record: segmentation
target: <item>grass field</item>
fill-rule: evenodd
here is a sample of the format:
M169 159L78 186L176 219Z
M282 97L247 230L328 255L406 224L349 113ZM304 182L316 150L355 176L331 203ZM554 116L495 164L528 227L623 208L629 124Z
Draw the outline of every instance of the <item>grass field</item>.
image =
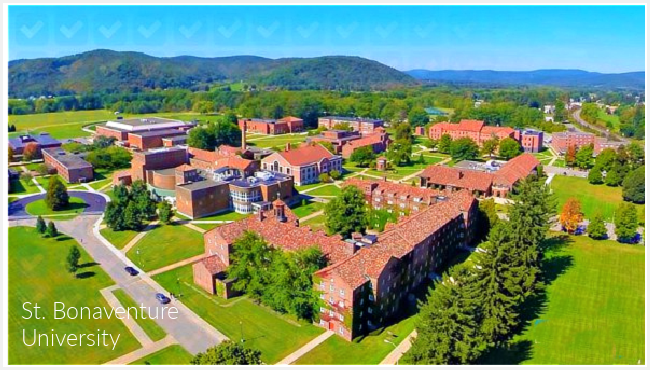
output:
M299 191L305 191L322 185L324 184L319 182L317 183L309 184L305 185L295 186L295 188Z
M46 190L47 190L49 183L50 178L53 177L58 177L59 179L64 185L68 186L72 186L74 185L68 183L63 177L58 174L57 174L52 175L40 176L35 176L34 179Z
M280 134L278 135L268 135L261 137L255 137L247 141L250 145L254 145L263 148L268 148L276 146L283 148L287 142L292 144L304 142L307 136L304 134Z
M378 364L395 348L392 344L384 341L388 340L397 345L413 331L414 327L414 316L386 328L380 334L367 336L358 342L349 342L336 335L333 335L315 348L298 359L295 363L305 365L311 364L316 365L359 365ZM390 332L394 335L387 334Z
M199 232L182 225L165 225L156 227L150 231L127 252L127 256L139 267L146 271L157 269L197 255L204 252L203 239L203 235Z
M313 196L337 196L341 194L341 189L335 185L326 185L324 186L310 191L306 194Z
M139 233L138 231L130 230L115 231L108 227L100 229L100 234L103 236L117 248L122 249Z
M17 131L9 134L9 137L15 137L24 132L39 132L43 131L48 132L56 139L78 138L91 135L89 133L82 130L83 127L90 126L94 123L101 123L110 119L115 119L115 113L103 110L85 111L63 112L23 115L9 115L9 124L16 125ZM129 114L123 114L123 118L142 117L164 117L185 120L197 119L203 121L210 118L207 116L191 113L154 113L141 115Z
M597 119L598 119L597 124L610 129L615 132L618 132L620 127L620 118L616 115L609 115L603 110L598 110L598 114Z
M69 197L69 205L64 209L56 211L50 210L47 206L44 199L41 199L27 204L25 208L26 212L32 215L48 215L53 218L60 219L71 219L75 217L89 206L82 199L74 197Z
M33 227L13 227L8 229L9 236L8 269L9 282L8 307L9 324L8 333L8 364L101 364L139 348L139 344L122 322L114 316L110 319L54 319L54 301L62 302L66 307L100 307L110 309L99 290L114 283L99 265L95 264L83 248L78 246L75 240L63 235L53 239L41 237ZM29 347L23 344L23 329L25 330L27 343L32 343L34 330L39 334L69 334L96 333L98 329L119 337L115 350L103 346L58 346L35 346ZM76 280L72 274L65 271L65 259L71 245L77 245L81 252L81 267ZM42 308L38 310L43 319L22 319L27 316L23 308L23 302L37 303Z
M208 295L204 290L193 283L192 274L192 267L190 265L156 275L152 278L160 283L167 290L176 294L179 289L176 279L180 279L181 285L180 300L210 324L232 340L237 341L241 340L243 331L246 346L250 346L262 351L262 361L268 364L274 364L301 347L315 337L322 333L323 329L309 323L299 322L286 315L281 315L269 309L255 304L246 297L238 297L227 300L214 296Z
M511 346L513 350L493 353L489 362L498 363L597 365L645 363L644 318L645 302L645 257L644 246L624 244L613 241L594 241L586 236L569 238L564 246L547 253L548 275L557 277L547 286L547 302L543 304L542 313L527 325L523 333L515 338Z
M136 361L129 364L130 365L188 365L193 356L180 345L172 345L163 349L146 356Z
M299 218L301 218L323 209L324 209L325 204L320 202L316 202L308 200L304 200L291 206L290 208L295 215ZM304 206L303 204L304 201Z
M147 336L154 342L163 339L166 335L165 331L152 319L148 318L144 318L138 314L137 318L133 318L137 323L144 331ZM139 311L140 304L136 302L126 293L122 289L118 289L112 292L117 299L125 310L131 307L135 308Z
M104 180L95 181L89 184L93 189L98 190L103 187L111 183L112 181L112 179L102 179Z
M613 216L618 206L623 202L622 197L622 187L609 187L605 185L591 185L586 178L558 175L552 179L551 187L557 200L558 213L564 204L569 197L575 197L580 201L583 213L585 218L592 218L597 212L601 212L605 218L607 222L611 222ZM640 222L644 220L645 212L645 205L635 205L638 211L639 219Z
M307 225L311 226L312 229L316 230L321 229L325 230L325 224L326 216L323 214L316 216L309 219L300 224L303 225Z
M232 211L229 212L223 213L222 213L211 216L204 217L196 219L194 220L199 221L237 221L247 217L251 215L249 214L243 214Z

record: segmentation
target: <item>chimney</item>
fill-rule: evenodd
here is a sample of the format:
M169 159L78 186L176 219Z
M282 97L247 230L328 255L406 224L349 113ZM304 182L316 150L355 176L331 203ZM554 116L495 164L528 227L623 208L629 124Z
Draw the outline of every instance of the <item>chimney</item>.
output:
M285 152L289 152L291 149L291 145L290 143L286 143L285 146Z
M463 178L463 172L459 171L458 174L458 178L459 180Z
M383 176L382 177L382 181L386 182L387 180L387 176L385 175Z
M298 218L296 218L295 223L294 222L296 228L300 227L300 222Z
M241 147L242 153L246 151L246 136L247 124L245 120L244 119L243 124L241 138Z
M260 222L263 221L263 217L264 218L262 209L260 208L258 211L258 219Z

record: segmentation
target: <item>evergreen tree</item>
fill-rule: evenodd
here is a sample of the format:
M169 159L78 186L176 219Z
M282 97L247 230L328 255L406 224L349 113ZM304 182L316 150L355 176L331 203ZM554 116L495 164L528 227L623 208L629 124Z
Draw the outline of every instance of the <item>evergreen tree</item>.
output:
M36 223L36 229L38 233L42 235L46 233L47 227L47 226L43 218L39 215L37 218Z
M596 213L592 220L590 222L587 228L587 232L590 238L595 239L604 239L607 235L607 231L604 219L601 213Z
M338 234L348 239L354 231L365 233L368 223L368 209L363 192L357 186L345 186L340 195L326 204L325 209L326 220L325 224L330 234Z
M47 224L46 235L49 237L53 238L57 236L58 236L58 231L55 226L55 224L51 221Z
M403 357L406 363L413 364L450 364L472 364L486 347L480 331L480 323L479 294L471 276L472 271L460 264L451 274L445 274L441 282L437 283L434 289L430 290L427 302L423 304L416 321L415 328L418 335L413 341L411 348Z
M623 200L630 201L636 203L645 203L645 168L646 167L642 166L628 173L624 180L622 184L623 196Z
M262 353L258 350L245 347L241 344L230 340L220 342L219 345L208 348L205 352L197 353L190 362L193 365L258 365L262 364L260 357Z
M500 222L491 230L488 240L480 245L481 253L477 254L478 260L476 264L481 267L474 270L479 292L481 292L481 304L482 316L481 331L488 343L494 346L502 345L511 338L513 330L519 324L518 313L518 306L523 302L524 296L523 288L527 269L523 255L525 251L518 247L512 239L513 233L509 222Z
M47 192L45 200L46 204L50 210L55 211L63 210L67 208L69 204L69 196L67 190L65 186L61 181L58 176L51 176L49 180Z
M544 182L534 176L529 176L518 183L515 190L517 194L513 196L515 202L510 206L509 217L512 228L514 241L518 247L525 251L522 256L525 260L527 277L524 282L525 293L533 293L537 287L538 274L540 269L542 254L542 242L546 237L550 227L549 219L555 212L555 202Z
M618 240L622 242L627 242L636 237L638 225L638 215L635 207L632 203L623 202L618 208L615 214L615 232Z
M75 274L75 278L77 277L76 272L78 270L79 266L80 252L76 245L72 245L67 256L66 261L66 268L68 272L73 273Z
M479 202L479 207L477 227L476 240L481 240L485 238L489 233L492 228L499 222L499 217L496 211L496 207L494 199L486 199Z

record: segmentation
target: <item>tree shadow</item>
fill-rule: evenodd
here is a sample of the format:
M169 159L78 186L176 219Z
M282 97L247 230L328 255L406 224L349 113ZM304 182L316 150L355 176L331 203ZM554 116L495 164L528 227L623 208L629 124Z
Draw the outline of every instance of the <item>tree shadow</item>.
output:
M544 284L549 284L555 280L566 271L573 266L574 262L574 257L570 255L557 255L543 260L541 268L541 279Z
M52 211L60 212L67 211L73 211L81 209L82 210L86 208L90 207L90 205L84 202L79 203L75 202L76 203L69 203L67 207L63 207L59 209L52 209Z
M95 272L91 271L83 271L85 272L78 273L76 277L79 279L85 279L90 278L95 276Z
M476 363L483 365L516 365L532 358L533 341L528 340L519 340L513 343L509 343L501 347L491 349L483 354Z
M72 238L66 235L60 235L56 237L55 240L60 241L67 241L72 239Z
M542 246L542 250L545 252L558 252L562 250L571 243L573 242L568 235L555 235L550 237L549 237L543 241Z
M89 263L85 263L78 266L79 269L85 268L97 266L99 265L99 263L93 262L87 262Z

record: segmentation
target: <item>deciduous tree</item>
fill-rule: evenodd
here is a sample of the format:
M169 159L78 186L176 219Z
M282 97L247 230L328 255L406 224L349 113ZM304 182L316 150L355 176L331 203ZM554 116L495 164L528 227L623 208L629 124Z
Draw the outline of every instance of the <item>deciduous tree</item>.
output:
M590 221L587 230L588 236L593 239L604 239L607 235L607 230L602 213L598 212Z
M581 210L581 204L577 198L572 197L567 200L563 206L562 211L560 215L560 222L562 226L570 235L574 234L583 218L583 214Z
M355 149L350 157L350 161L357 163L359 167L367 167L371 163L375 156L372 150L369 146L363 146Z
M438 143L438 152L444 154L449 154L452 141L451 136L448 134L443 134L440 139Z
M589 144L581 147L576 154L576 164L578 168L584 169L588 169L592 166L593 158L593 145Z
M69 196L66 188L58 176L51 176L49 180L48 187L45 199L46 204L50 210L54 211L58 211L67 208L69 204Z
M325 209L326 220L325 224L330 234L338 234L348 239L354 231L365 233L368 223L368 209L363 192L355 186L346 186L342 191L340 195L326 204Z
M75 274L75 278L77 277L76 273L79 267L80 252L76 245L72 245L69 250L68 254L66 258L66 268L68 272L73 273Z
M636 203L645 203L645 168L646 167L642 166L628 173L622 183L623 199L629 201Z
M635 207L632 203L623 202L618 208L615 214L615 232L618 240L622 242L627 242L633 239L637 235L638 221L638 215Z
M260 357L262 353L258 350L243 346L242 344L228 340L220 342L219 345L208 348L205 352L201 352L195 355L190 362L193 365L258 365L262 364Z
M504 158L508 160L517 156L521 153L521 148L519 143L511 138L504 138L499 144L499 156Z
M46 233L47 227L47 226L43 218L39 215L37 218L36 223L36 229L39 234L43 235Z
M602 170L599 166L595 166L593 167L592 167L588 174L588 180L590 184L602 184L603 182Z
M576 163L576 149L575 145L569 145L565 154L565 158L566 166L570 168L574 167Z
M479 154L479 150L478 146L474 141L469 138L463 138L456 140L452 141L450 148L450 153L453 159L457 161L461 160L465 160L477 158Z
M23 149L23 160L27 161L31 161L35 159L39 159L41 155L40 152L40 147L37 143L33 142L28 142Z

